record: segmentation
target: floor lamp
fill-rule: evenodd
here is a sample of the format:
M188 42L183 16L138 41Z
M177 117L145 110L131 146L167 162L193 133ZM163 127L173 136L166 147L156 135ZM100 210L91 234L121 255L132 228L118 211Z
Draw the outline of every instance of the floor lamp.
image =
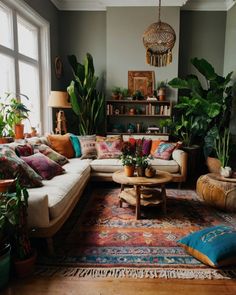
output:
M66 120L64 111L61 109L67 108L71 108L71 104L69 102L69 97L67 92L59 91L51 91L49 98L48 105L50 107L59 109L56 114L56 124L55 133L58 134L63 134L67 133Z

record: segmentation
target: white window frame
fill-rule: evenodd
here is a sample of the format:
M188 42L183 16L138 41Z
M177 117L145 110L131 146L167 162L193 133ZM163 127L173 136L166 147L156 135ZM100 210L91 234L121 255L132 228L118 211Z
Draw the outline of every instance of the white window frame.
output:
M0 45L0 52L12 57L16 60L15 65L15 73L16 93L19 89L18 62L20 56L20 60L27 62L27 60L32 62L32 59L23 55L18 53L18 50L16 42L16 36L17 32L16 27L16 14L17 14L31 23L36 26L39 30L38 42L39 54L38 58L39 74L39 85L40 107L40 119L41 123L40 130L41 134L48 132L52 129L52 112L50 112L48 105L48 98L50 93L51 85L51 73L50 42L50 26L48 21L43 18L28 5L24 1L20 0L1 0L6 6L13 10L13 27L14 49L12 50Z

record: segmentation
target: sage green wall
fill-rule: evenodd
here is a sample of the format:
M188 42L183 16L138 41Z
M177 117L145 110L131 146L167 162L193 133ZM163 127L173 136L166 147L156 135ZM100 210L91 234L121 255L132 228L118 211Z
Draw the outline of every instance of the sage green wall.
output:
M84 57L87 52L92 54L94 61L95 73L99 78L99 86L104 87L105 80L106 62L106 11L60 11L60 22L59 26L60 34L60 52L63 60L64 66L64 78L63 83L64 87L68 86L70 82L72 77L71 70L68 63L67 59L67 55L73 54L77 56L78 61L83 63Z
M227 13L226 31L225 46L224 67L224 73L225 75L232 71L234 72L233 75L233 80L236 81L236 5L234 5ZM235 95L234 100L233 112L231 118L231 131L235 137L234 141L236 142L236 92L235 90L234 97Z
M147 27L152 23L158 21L158 11L157 7L113 7L107 9L107 45L106 49L107 55L107 94L110 95L112 86L128 87L128 70L144 70L155 71L156 81L170 79L177 76L178 72L179 27L179 20L180 12L179 8L174 7L162 8L161 13L161 20L170 24L175 30L177 38L173 53L173 62L172 64L162 68L157 68L146 64L145 56L146 52L142 40L142 36ZM176 100L176 94L173 90L169 97L172 100Z
M196 73L194 67L190 63L190 59L196 57L205 59L211 63L214 67L217 73L223 75L224 59L225 29L226 23L226 12L195 11L181 11L180 34L179 76L183 77L191 73Z
M59 28L58 24L59 20L58 15L59 17L59 13L57 9L52 3L50 0L38 1L40 0L23 0L45 19L50 23L50 38L51 60L51 69L52 67L51 76L52 90L60 90L61 85L60 87L61 81L56 78L54 70L54 61L55 57L59 55L59 42L60 44L59 35Z

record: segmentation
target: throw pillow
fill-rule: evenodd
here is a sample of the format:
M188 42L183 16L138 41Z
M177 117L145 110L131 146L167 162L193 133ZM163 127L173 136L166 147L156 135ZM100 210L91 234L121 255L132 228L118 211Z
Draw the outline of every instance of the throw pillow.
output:
M96 143L96 147L97 151L98 159L105 159L114 158L118 158L120 157L122 153L121 150L122 146L122 142L121 139L115 139L111 138L111 140L108 136L108 138L106 138L102 141L100 138Z
M158 147L162 141L163 140L158 139L160 140L152 140L150 152L150 154L154 157L156 153Z
M89 158L93 159L97 157L96 142L95 143L96 137L96 135L89 135L85 136L79 136L79 138L81 149L82 155L81 159L84 159Z
M158 158L166 160L169 160L172 154L172 153L176 147L176 144L165 142L161 142L157 147L153 155L154 158Z
M35 153L39 152L43 154L60 165L62 166L70 161L64 156L58 153L48 146L44 144L40 144L42 145L34 145L34 153Z
M81 157L81 148L80 143L78 138L79 137L73 134L70 134L70 139L75 153L75 157Z
M191 234L179 240L178 242L186 251L197 259L206 264L213 267L218 267L235 264L236 262L236 230L230 227L222 225L217 226L209 227Z
M27 157L21 157L21 158L44 179L49 180L53 178L54 176L63 174L65 171L61 166L41 153L36 153L32 155Z
M143 155L149 155L150 153L150 152L152 141L151 139L147 139L143 138L141 139L137 139L130 137L128 141L129 141L132 147L132 148L137 149L137 147L141 145L141 150Z
M27 143L23 145L17 145L15 148L15 152L19 157L24 156L29 156L33 154L34 153L33 146L31 144Z
M41 176L36 173L31 167L20 158L17 156L13 150L9 148L3 147L4 148L0 148L0 174L2 174L5 179L10 179L18 177L19 181L21 185L28 188L33 187L39 187L43 185Z
M69 134L64 134L66 135L48 135L48 139L51 147L52 147L52 149L64 156L68 158L73 158L74 156L74 151L70 138Z

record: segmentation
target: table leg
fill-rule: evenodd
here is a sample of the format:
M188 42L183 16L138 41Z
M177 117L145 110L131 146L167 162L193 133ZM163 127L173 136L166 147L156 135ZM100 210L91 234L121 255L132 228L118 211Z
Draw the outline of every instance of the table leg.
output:
M136 218L137 220L140 219L140 187L139 185L135 185L134 188L135 188L136 198Z
M121 198L119 196L119 207L122 208L122 206L123 202ZM124 189L125 185L123 184L121 184L120 194Z
M166 193L165 184L162 184L161 187L161 191L162 205L163 213L166 214Z

